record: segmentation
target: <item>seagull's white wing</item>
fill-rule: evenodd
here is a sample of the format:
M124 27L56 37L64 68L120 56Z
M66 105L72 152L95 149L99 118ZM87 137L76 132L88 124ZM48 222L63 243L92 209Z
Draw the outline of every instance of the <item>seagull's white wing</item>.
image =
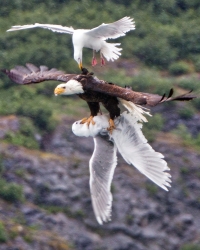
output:
M117 129L113 130L111 137L113 140L122 156L128 164L132 164L134 166L142 173L163 189L167 191L167 187L170 187L170 179L171 175L165 171L169 169L165 160L163 159L164 157L161 153L155 152L152 148L148 143L141 130L142 124L138 122L138 116L131 113L124 112L116 121L117 125Z
M86 33L94 37L97 37L105 40L109 38L113 39L122 36L124 36L126 32L136 29L135 28L134 20L129 17L125 17L115 22L107 24L104 24L104 23L99 26L88 31Z
M39 27L40 28L48 29L54 32L65 33L72 34L74 33L74 29L71 27L67 27L59 25L48 24L44 24L34 23L36 24L26 25L21 25L23 26L18 25L16 26L12 26L11 29L7 30L9 33L9 31L13 31L25 29L35 28Z
M89 163L90 171L90 187L92 202L93 207L96 218L99 224L101 224L106 221L110 220L111 213L112 199L112 195L110 191L112 181L114 172L117 162L116 150L116 146L109 140L108 136L99 136L94 137L94 151Z

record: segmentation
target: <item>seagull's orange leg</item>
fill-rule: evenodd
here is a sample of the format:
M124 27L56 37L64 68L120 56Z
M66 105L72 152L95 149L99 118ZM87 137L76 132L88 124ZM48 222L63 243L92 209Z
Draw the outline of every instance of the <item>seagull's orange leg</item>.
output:
M92 125L95 125L95 123L93 119L94 116L90 116L89 118L83 118L80 123L82 124L86 123L89 128L90 123L92 123Z
M95 51L93 49L93 55L92 62L92 66L96 66L97 65L97 61L95 55Z
M101 61L101 66L105 66L106 64L105 60L102 54L103 53L100 53Z

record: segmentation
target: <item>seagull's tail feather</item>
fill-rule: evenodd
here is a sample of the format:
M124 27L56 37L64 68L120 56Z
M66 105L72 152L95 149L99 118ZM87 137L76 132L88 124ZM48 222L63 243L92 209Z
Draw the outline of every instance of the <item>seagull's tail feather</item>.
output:
M142 128L142 124L138 122L138 118L131 113L124 112L115 122L117 122L116 127L111 136L120 153L127 163L132 165L136 167L140 172L146 176L155 183L162 188L167 191L170 186L171 180L171 175L167 172L169 169L165 160L163 159L164 157L161 153L154 151L152 147L148 143L141 130Z
M101 51L101 54L105 57L107 61L113 61L117 59L118 59L121 54L120 51L123 49L121 48L116 47L120 45L120 43L109 43L105 42L103 48L102 46L100 53Z

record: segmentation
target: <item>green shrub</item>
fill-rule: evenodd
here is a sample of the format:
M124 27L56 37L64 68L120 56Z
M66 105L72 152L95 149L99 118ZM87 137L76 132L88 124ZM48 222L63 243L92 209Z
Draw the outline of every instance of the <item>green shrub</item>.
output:
M162 115L162 114L157 113L152 116L153 117L148 118L148 123L146 123L146 127L149 129L160 131L162 130L164 123L164 119Z
M174 63L170 64L169 69L169 73L172 75L179 75L191 73L192 71L191 65L186 62L182 61L177 61L179 62L172 62Z
M196 111L192 106L188 105L186 106L185 106L178 110L178 115L179 113L180 117L187 120L192 118L194 115Z
M172 131L174 133L180 137L183 141L183 144L186 146L193 147L197 150L199 150L200 148L200 133L199 133L194 137L196 138L192 137L192 136L190 132L189 132L187 128L184 124L180 124L177 128Z
M164 119L161 114L157 114L159 113L156 114L152 116L154 117L147 117L148 121L148 123L144 123L143 126L143 131L145 135L145 136L149 142L153 142L155 140L156 136L157 133L162 130L164 123Z
M51 108L47 106L43 106L42 103L37 103L37 104L33 102L30 102L25 105L22 105L17 109L16 114L21 116L25 116L31 118L35 126L39 128L40 130L45 131L52 131L54 128L55 123L52 117L52 115L53 113Z
M185 89L190 90L191 90L195 91L200 90L200 86L198 77L194 76L189 77L183 78L178 81L178 86Z
M39 149L39 145L37 141L35 139L24 135L19 132L16 133L10 132L6 134L5 141L11 144L18 145L18 146L22 146L32 149Z
M3 154L0 154L0 176L4 171L5 170L4 163L3 162L4 158Z
M8 132L6 135L5 139L6 141L15 145L23 146L28 148L35 149L39 149L39 145L35 138L35 136L37 132L37 130L33 123L33 122L30 118L24 117L20 117L20 127L18 132Z
M198 61L194 62L195 70L198 72L200 72L200 58Z
M188 141L188 142L192 140L192 136L185 125L183 124L179 124L181 125L178 125L176 129L175 128L172 132L177 135L186 142Z
M105 74L100 74L100 77L104 78L107 81L111 82L115 84L123 87L128 86L132 87L133 92L134 91L147 92L156 93L161 95L168 92L172 86L173 82L171 79L168 79L160 76L160 75L157 70L152 70L144 69L144 68L135 75L131 76L127 75L127 72L123 70L119 70L117 75L114 71L110 70Z
M192 54L187 58L194 63L194 67L196 72L200 72L200 56L197 52L197 54Z
M200 98L197 98L193 100L192 104L193 104L195 108L200 109Z
M200 245L192 244L186 244L179 249L181 250L200 250Z
M6 230L3 223L0 221L0 243L4 243L7 242L8 238Z
M24 199L23 188L22 186L15 183L8 183L3 179L1 177L0 182L0 197L5 200L11 202L23 201Z
M157 186L153 183L147 182L145 186L147 191L148 191L149 195L154 196L158 193L159 190Z

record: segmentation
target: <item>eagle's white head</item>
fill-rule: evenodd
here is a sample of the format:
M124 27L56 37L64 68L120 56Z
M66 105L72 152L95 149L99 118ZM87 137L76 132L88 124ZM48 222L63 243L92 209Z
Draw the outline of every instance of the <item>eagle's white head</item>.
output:
M59 84L59 85L55 88L54 93L56 96L59 95L68 95L79 94L84 93L83 87L81 83L75 80L70 80L66 83Z

